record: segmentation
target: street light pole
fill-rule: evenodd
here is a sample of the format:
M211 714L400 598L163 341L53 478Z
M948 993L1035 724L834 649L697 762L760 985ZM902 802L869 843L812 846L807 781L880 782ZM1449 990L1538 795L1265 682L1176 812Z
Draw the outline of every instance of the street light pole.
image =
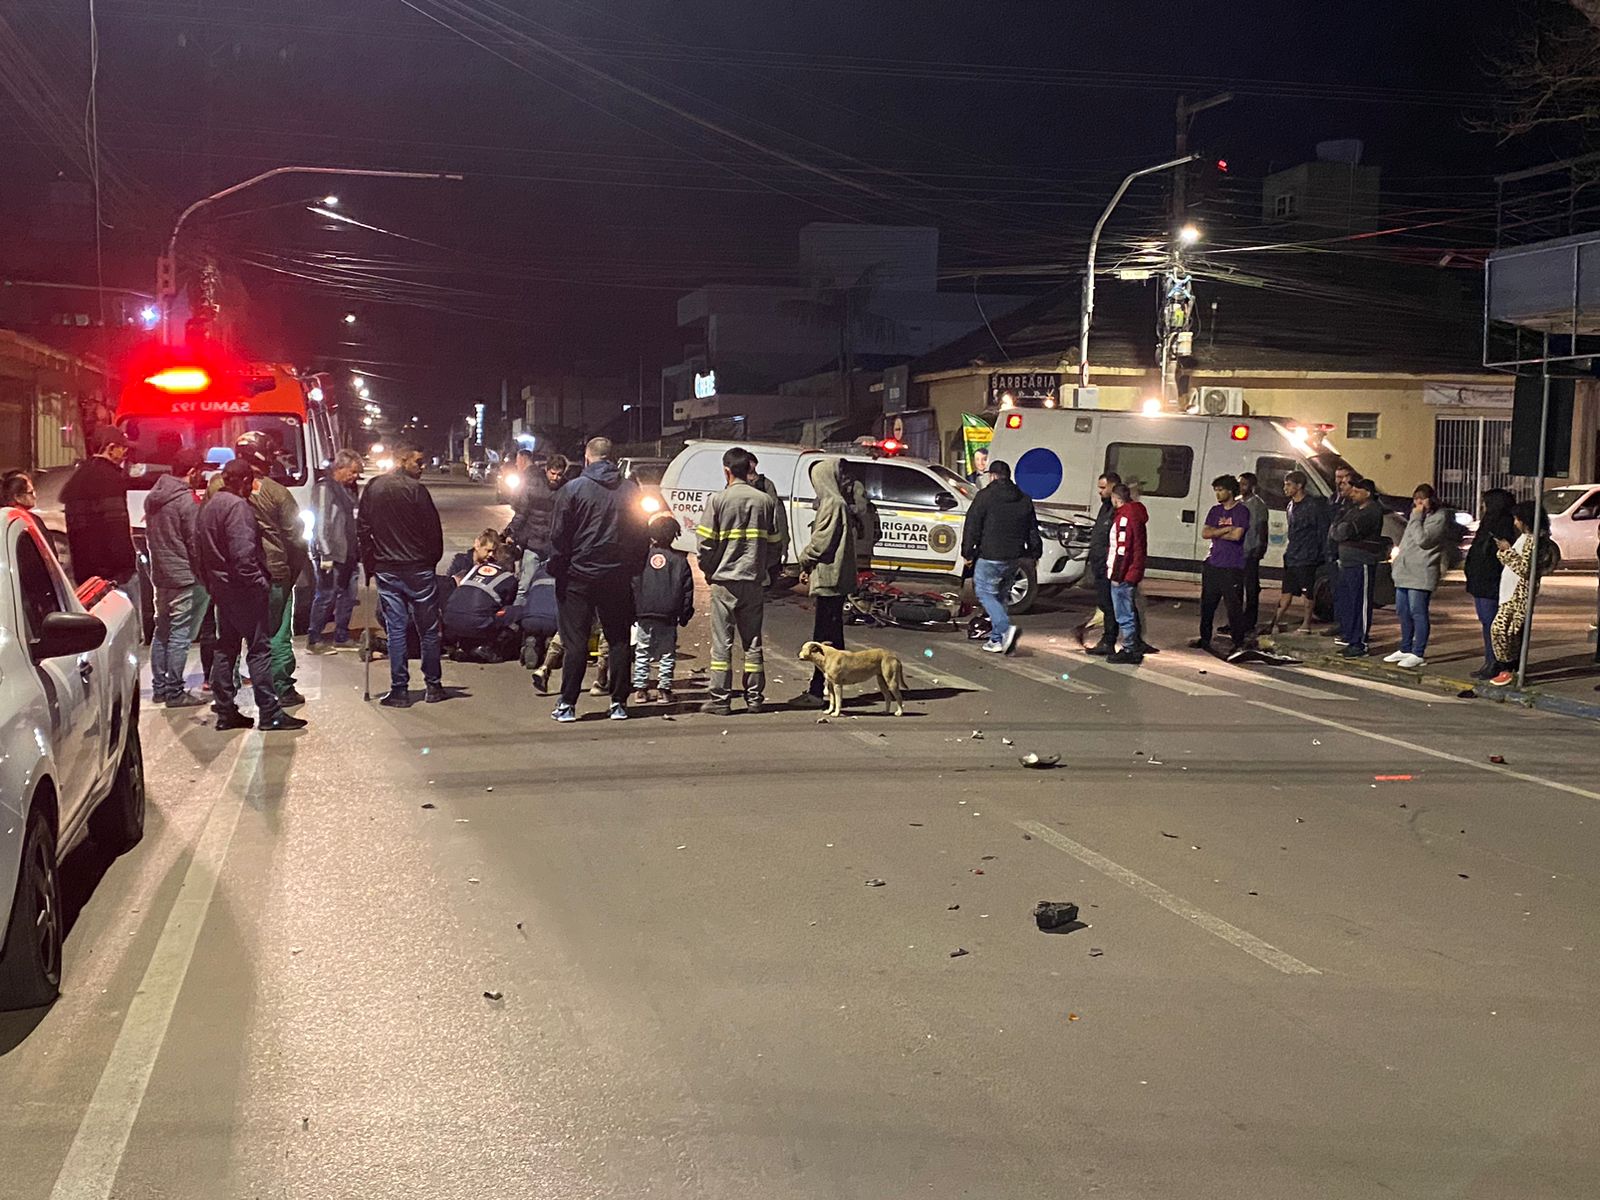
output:
M1195 153L1191 153L1129 174L1121 183L1095 225L1090 241L1084 285L1080 330L1079 365L1079 387L1087 388L1089 381L1089 342L1094 300L1095 270L1099 239L1113 211L1132 183L1139 178L1173 169L1193 161L1200 156Z
M176 293L176 243L186 221L200 209L269 179L289 174L460 181L464 177L459 174L309 166L283 166L263 172L194 202L179 215L166 245L164 254L157 259L157 282L156 291L163 342L169 341L171 300Z

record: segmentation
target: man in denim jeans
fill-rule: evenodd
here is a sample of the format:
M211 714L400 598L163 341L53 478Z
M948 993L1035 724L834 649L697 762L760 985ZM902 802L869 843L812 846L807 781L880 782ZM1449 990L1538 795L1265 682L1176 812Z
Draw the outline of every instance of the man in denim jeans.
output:
M365 490L358 509L358 533L365 570L376 580L380 608L388 643L391 689L380 701L385 707L408 708L411 704L407 650L408 628L414 624L419 636L426 703L435 703L447 698L441 679L441 618L435 572L443 553L442 523L429 492L420 481L423 471L423 454L414 444L402 442L395 450L395 469L374 479Z
M339 450L327 474L317 482L313 491L314 537L317 552L315 589L307 635L307 651L314 654L329 654L350 641L349 627L355 604L356 578L359 554L355 528L356 506L356 485L362 469L362 457L350 449ZM331 644L323 635L330 616L335 627Z
M209 605L209 595L199 580L197 525L199 506L196 490L203 485L201 453L190 447L182 447L172 455L171 470L158 476L144 503L146 537L154 595L154 627L151 646L152 701L172 708L195 707L207 702L185 688L185 671L189 648Z
M1010 654L1021 632L1010 621L1003 592L1022 559L1037 561L1043 551L1033 501L1012 482L1009 464L996 460L989 467L990 482L973 501L965 520L962 556L973 569L975 591L991 622L991 634L982 649L991 653Z

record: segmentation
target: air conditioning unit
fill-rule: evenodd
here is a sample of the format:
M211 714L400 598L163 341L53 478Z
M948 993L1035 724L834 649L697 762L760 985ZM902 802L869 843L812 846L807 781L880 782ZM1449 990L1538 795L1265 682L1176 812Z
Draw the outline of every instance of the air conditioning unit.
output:
M1206 416L1238 416L1247 415L1243 389L1226 387L1204 387L1195 390L1193 411Z

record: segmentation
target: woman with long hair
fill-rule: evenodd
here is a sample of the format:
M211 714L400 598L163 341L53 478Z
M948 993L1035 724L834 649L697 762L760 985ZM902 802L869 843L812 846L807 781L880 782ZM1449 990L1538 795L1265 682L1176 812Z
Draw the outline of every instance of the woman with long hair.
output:
M1515 540L1516 534L1512 514L1515 498L1509 490L1494 487L1482 493L1478 527L1465 559L1466 590L1473 600L1483 637L1484 663L1472 678L1484 680L1492 679L1499 671L1491 631L1499 608L1501 579L1504 570L1498 555L1498 542Z
M1499 607L1491 630L1497 669L1490 681L1493 686L1507 686L1515 680L1515 664L1519 657L1521 634L1528 610L1529 598L1536 583L1540 540L1548 529L1547 519L1541 520L1538 535L1534 532L1536 506L1531 500L1516 503L1512 513L1517 538L1514 543L1500 538L1497 543L1498 557L1503 566Z
M1442 573L1445 546L1457 529L1453 514L1440 504L1431 485L1422 483L1413 492L1413 507L1391 567L1401 634L1401 647L1384 659L1408 670L1425 666L1425 653L1430 634L1429 607Z

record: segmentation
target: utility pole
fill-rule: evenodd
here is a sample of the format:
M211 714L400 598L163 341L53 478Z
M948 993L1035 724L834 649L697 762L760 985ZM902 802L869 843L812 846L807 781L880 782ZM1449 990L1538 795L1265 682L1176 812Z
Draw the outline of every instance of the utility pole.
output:
M1194 240L1184 236L1188 226L1187 171L1178 169L1173 180L1168 267L1161 279L1161 301L1158 318L1158 358L1161 375L1161 400L1163 408L1179 408L1176 384L1176 360L1184 352L1178 344L1184 334L1192 335L1193 288L1181 259L1182 249ZM1179 96L1175 109L1175 151L1178 156L1190 156L1189 135L1195 115L1231 101L1232 93L1221 93L1191 105L1187 96Z

